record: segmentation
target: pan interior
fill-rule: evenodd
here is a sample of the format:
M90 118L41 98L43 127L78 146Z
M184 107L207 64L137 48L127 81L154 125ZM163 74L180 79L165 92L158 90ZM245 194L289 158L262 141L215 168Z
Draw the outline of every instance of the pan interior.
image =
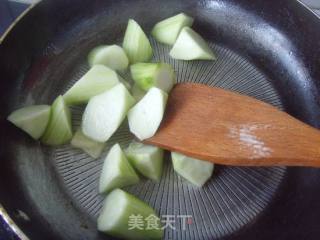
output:
M174 220L173 228L167 227L165 233L165 239L209 239L221 237L232 234L247 224L255 220L260 213L267 207L276 191L287 169L281 167L261 168L216 166L213 176L207 184L202 188L193 187L175 173L170 162L170 157L167 153L162 180L158 183L144 179L136 185L124 189L147 202L159 212L163 220L168 216ZM217 61L213 62L209 61L178 61L169 57L168 53L170 48L151 39L154 52L153 62L167 62L173 66L177 75L177 82L196 82L232 90L251 96L269 103L281 109L282 104L276 90L272 86L268 78L262 73L249 61L230 49L222 45L210 43L210 47L217 53ZM67 146L60 147L51 151L48 157L57 173L58 179L62 184L73 203L82 213L87 215L92 221L96 220L102 205L103 197L98 194L98 181L103 162L108 150L113 144L119 142L124 149L133 138L128 129L126 120L108 143L103 155L96 161L80 150ZM88 70L88 66L84 58L84 61L77 63L73 68L68 77L68 81L61 93L65 91ZM72 107L74 129L80 126L82 113L85 107ZM122 77L130 82L130 72L121 72ZM182 220L184 216L188 216L189 221L185 225Z
M79 6L79 15L65 24L54 28L54 36L45 49L41 49L17 81L9 105L9 109L19 108L23 105L51 103L59 95L67 91L89 68L86 59L88 52L94 47L101 44L121 44L128 18L133 17L149 33L154 23L167 16L171 16L178 11L184 11L196 17L194 29L202 35L217 55L217 61L178 61L169 57L170 47L157 43L154 39L150 38L154 53L153 61L169 63L174 67L178 82L194 82L227 89L251 96L271 104L280 109L288 111L295 116L302 112L300 118L311 122L312 114L306 114L310 106L307 96L311 96L307 83L303 88L299 87L303 82L283 73L280 58L276 54L287 51L290 47L280 33L263 22L261 29L256 23L261 21L237 7L227 8L227 1L206 1L209 5L196 4L192 1L151 1L95 1L84 14L85 5ZM118 141L124 149L133 138L125 121L108 143L101 157L95 160L81 151L67 145L55 148L44 146L30 139L18 131L8 127L10 136L6 144L7 159L12 163L10 167L14 186L21 186L16 195L21 191L21 203L12 206L13 211L22 210L32 219L39 219L46 223L45 236L52 229L54 239L109 239L96 232L96 222L104 197L98 194L98 181L104 158L112 145ZM291 170L281 167L264 168L260 167L236 167L216 166L213 176L203 188L196 188L177 175L173 170L168 153L166 158L163 176L159 183L144 179L136 185L124 189L150 204L164 219L170 217L174 228L166 227L165 239L213 239L236 235L247 226L259 222L272 204L283 180L287 178ZM84 106L71 108L73 117L73 129L79 127ZM159 4L163 6L153 16L146 10ZM124 79L131 81L129 72L119 72ZM25 222L16 217L15 221L22 226ZM187 217L187 223L183 224L183 217ZM295 60L295 52L289 57ZM163 7L164 2L172 7ZM269 55L264 54L262 50L266 50ZM31 216L38 212L40 216ZM39 229L30 232L30 236ZM66 9L66 19L69 14Z

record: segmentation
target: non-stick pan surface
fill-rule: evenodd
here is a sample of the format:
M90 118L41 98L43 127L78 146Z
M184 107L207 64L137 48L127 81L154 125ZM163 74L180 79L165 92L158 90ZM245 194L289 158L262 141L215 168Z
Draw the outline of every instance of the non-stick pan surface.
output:
M1 78L0 97L0 202L8 214L25 234L32 239L113 239L97 232L95 221L103 199L97 192L97 183L103 159L94 160L80 151L67 146L50 148L33 141L6 121L6 117L12 110L28 104L51 103L56 96L65 92L87 69L86 56L92 47L101 44L121 43L128 18L135 18L148 33L157 21L183 11L196 19L194 27L209 43L219 57L216 62L191 62L175 61L168 56L169 47L151 41L155 52L153 60L167 62L173 65L177 73L178 82L188 81L199 82L240 92L268 102L302 120L316 127L320 126L320 107L319 103L320 75L320 20L297 1L233 0L203 1L185 0L144 1L64 0L45 0L31 8L15 25L0 43L0 74ZM320 173L319 169L278 167L272 168L246 168L217 166L213 177L203 189L194 188L174 173L168 159L165 166L164 175L159 183L144 180L137 186L125 189L151 204L162 215L172 215L175 219L176 230L166 228L165 239L319 239L320 229L318 225L320 214ZM125 123L111 140L103 155L114 142L120 142L124 147L132 138ZM80 124L82 107L72 108L74 128ZM191 219L185 231L178 220L179 215L190 215ZM124 78L129 79L129 73L121 73Z

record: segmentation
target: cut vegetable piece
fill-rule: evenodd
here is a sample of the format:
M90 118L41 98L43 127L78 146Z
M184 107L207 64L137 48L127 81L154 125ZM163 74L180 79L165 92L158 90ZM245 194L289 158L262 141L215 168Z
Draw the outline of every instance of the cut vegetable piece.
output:
M121 82L118 85L107 91L95 97L91 98L87 106L83 115L82 124L82 130L85 135L94 140L100 142L106 142L113 134L118 128L126 116L127 113L130 108L135 102L134 98L130 94L126 88Z
M123 47L128 57L131 64L138 62L147 62L151 59L153 51L149 41L142 29L136 21L132 19L129 19L128 23L123 42Z
M146 94L128 113L128 118L130 131L139 139L142 140L152 137L156 132L161 122L163 117L168 96L166 92L165 92L160 89L153 87Z
M131 89L132 96L134 97L136 101L140 101L146 93L147 92L143 90L136 84L134 84Z
M175 59L186 60L215 60L216 58L213 52L202 37L197 33L195 31L188 27L184 27L180 33L173 47L170 52L170 56Z
M126 150L126 155L129 161L134 168L144 176L151 179L156 181L160 180L162 174L163 166L163 150L158 147L144 144L134 141L132 141L129 146Z
M64 144L70 141L72 137L71 114L69 109L64 100L62 96L59 96L53 103L51 107L51 115L46 129L41 139L42 142L48 145L52 145L52 146Z
M199 187L202 187L205 183L211 176L213 172L214 166L214 164L206 161L199 160L194 158L188 157L179 153L173 152L171 152L171 155L174 169L177 173L190 182L195 185Z
M119 144L115 144L110 150L104 162L100 178L99 187L99 193L106 193L114 189L135 184L139 182L139 178L135 171L132 167L128 161Z
M122 83L128 90L132 90L130 89L132 88L130 82L124 79L120 76L119 75L119 79L120 83Z
M156 87L161 89L166 92L170 91L175 83L175 73L173 68L171 65L164 63L138 63L130 66L131 75L136 84L142 89L146 91L152 87Z
M63 97L68 105L74 105L87 103L91 97L95 96L102 93L118 84L120 79L116 72L109 68L102 65L95 65L66 92Z
M102 210L97 220L98 226L98 230L105 233L118 238L130 240L148 240L163 239L163 232L160 220L154 209L144 202L134 196L119 189L115 189L105 199ZM137 226L136 221L136 219L139 221ZM147 223L153 223L151 225Z
M180 32L183 27L191 27L193 23L194 19L190 17L183 13L174 16L166 19L157 23L154 27L151 34L158 41L165 44L172 45L174 44Z
M97 142L89 138L82 133L81 129L78 129L72 138L71 145L77 148L81 149L92 157L94 158L98 158L101 154L105 146L105 143Z
M128 67L129 61L127 56L123 49L120 46L116 45L102 45L104 46L99 46L95 48L89 53L88 57L88 61L90 66L99 65L104 65L114 70L124 70Z
M47 126L49 120L50 114L50 106L46 105L32 105L34 106L30 106L19 109L13 112L8 116L7 120L9 121L22 130L29 134L32 138L37 139L39 139L43 134Z

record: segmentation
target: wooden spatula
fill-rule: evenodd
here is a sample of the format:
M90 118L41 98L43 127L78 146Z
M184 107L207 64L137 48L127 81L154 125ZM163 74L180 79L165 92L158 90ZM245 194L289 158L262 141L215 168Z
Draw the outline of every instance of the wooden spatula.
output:
M157 133L151 138L144 142L159 146L167 150L180 152L186 155L200 159L227 165L268 166L284 165L289 166L305 166L320 167L320 132L316 129L267 104L256 99L228 91L199 84L184 83L176 85L170 94L164 119Z

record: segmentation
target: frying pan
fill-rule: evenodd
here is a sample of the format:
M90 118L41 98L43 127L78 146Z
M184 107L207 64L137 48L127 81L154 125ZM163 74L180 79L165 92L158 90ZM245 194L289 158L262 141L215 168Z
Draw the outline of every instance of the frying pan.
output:
M96 221L103 199L97 192L97 183L103 158L114 141L126 146L132 137L125 123L111 140L100 160L93 160L85 154L67 145L55 148L46 147L34 141L5 121L8 114L15 109L30 104L50 104L56 96L65 92L87 69L86 56L92 47L101 44L121 43L128 18L135 18L148 33L157 21L183 11L196 19L194 27L208 42L217 54L217 62L192 62L176 61L168 57L169 47L151 41L155 52L153 60L167 62L173 65L177 73L178 82L186 81L199 82L240 92L270 103L314 127L320 127L320 42L319 19L299 2L290 0L197 0L130 0L80 0L46 0L30 7L0 41L0 74L1 78L0 99L0 191L1 215L10 223L10 227L22 238L43 239L114 239L97 232ZM217 166L213 178L201 189L194 188L174 173L168 159L165 166L163 179L158 183L144 180L139 184L125 189L149 203L162 215L191 215L192 221L184 230L176 218L176 230L166 229L164 239L319 239L320 193L320 169L275 167L267 168L231 167ZM72 108L74 126L79 125L83 107ZM129 79L129 73L122 73L124 78Z

